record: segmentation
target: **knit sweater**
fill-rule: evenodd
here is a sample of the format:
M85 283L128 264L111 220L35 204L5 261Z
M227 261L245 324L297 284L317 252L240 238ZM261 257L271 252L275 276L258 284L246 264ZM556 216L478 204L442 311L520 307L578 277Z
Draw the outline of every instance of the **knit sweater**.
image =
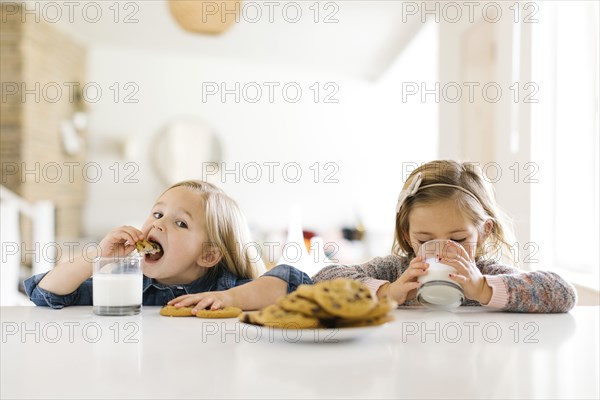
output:
M556 273L543 271L523 272L513 267L497 263L493 260L478 259L476 265L492 289L492 297L489 303L485 306L511 312L538 313L554 313L567 312L576 304L577 296L574 287ZM344 277L362 281L375 293L383 284L397 280L408 267L410 262L410 258L394 255L383 257L377 257L363 264L357 265L331 265L324 268L312 278L314 282ZM467 299L463 305L472 306L480 306L479 302ZM406 301L403 305L418 305L415 298Z

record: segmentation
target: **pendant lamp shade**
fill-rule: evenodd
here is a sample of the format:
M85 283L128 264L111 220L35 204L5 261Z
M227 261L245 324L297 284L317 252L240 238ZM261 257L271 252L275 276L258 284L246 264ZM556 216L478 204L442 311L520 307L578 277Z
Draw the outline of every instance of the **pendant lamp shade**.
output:
M241 9L241 0L235 0L205 1L201 0L168 0L170 12L178 23L184 30L195 33L208 34L218 34L222 33L230 27L239 17Z

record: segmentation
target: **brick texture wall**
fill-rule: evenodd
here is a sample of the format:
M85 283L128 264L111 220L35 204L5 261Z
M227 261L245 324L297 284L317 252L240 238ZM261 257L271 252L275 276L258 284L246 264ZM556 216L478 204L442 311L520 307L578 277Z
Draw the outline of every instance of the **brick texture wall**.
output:
M77 108L82 106L71 95L74 91L67 86L74 82L84 83L86 53L84 47L76 43L51 23L28 16L24 22L20 12L7 12L6 7L15 7L15 3L2 3L2 20L0 28L0 78L2 82L2 100L0 104L0 153L2 165L2 184L31 202L42 199L54 200L56 208L56 227L57 237L75 238L80 236L82 229L82 208L85 197L85 183L81 172L86 158L85 149L72 157L63 150L60 127L61 122L71 117ZM69 163L77 163L78 167L69 167ZM76 172L70 176L69 168ZM30 229L24 225L25 233Z

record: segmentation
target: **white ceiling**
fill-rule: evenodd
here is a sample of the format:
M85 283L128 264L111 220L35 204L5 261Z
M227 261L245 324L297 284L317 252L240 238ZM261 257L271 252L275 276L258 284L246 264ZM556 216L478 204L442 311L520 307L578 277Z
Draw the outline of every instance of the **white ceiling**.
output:
M375 79L391 64L422 25L418 18L413 18L407 23L402 21L402 1L319 1L319 22L315 24L315 1L295 1L302 7L302 15L297 23L286 22L282 12L287 2L276 2L279 6L274 8L273 22L269 22L269 10L264 1L244 2L241 20L223 34L216 36L187 33L179 27L171 15L166 0L148 0L134 2L120 1L118 20L115 24L114 1L90 2L102 5L102 15L96 23L87 22L82 16L85 3L74 9L74 20L70 23L67 9L63 9L63 16L57 24L87 45L105 45L143 48L155 51L173 51L235 61L303 69L314 71L346 75L361 79ZM95 8L89 6L86 15L91 19L96 18ZM253 23L257 8L263 13L258 22ZM123 23L127 14L139 22ZM329 23L322 22L328 15L339 22ZM294 18L294 9L292 4L288 9L288 16Z

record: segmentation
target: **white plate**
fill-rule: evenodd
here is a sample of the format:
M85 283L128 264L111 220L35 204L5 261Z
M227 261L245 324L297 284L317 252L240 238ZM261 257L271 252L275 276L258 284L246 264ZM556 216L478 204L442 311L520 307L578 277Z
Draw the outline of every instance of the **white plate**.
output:
M245 329L252 330L256 329L256 334L261 340L271 342L284 342L295 343L299 342L324 343L336 343L358 339L367 336L385 325L385 324L375 326L342 328L334 328L328 329L324 328L314 329L283 329L272 327L252 325L241 322ZM255 334L249 333L250 337Z

